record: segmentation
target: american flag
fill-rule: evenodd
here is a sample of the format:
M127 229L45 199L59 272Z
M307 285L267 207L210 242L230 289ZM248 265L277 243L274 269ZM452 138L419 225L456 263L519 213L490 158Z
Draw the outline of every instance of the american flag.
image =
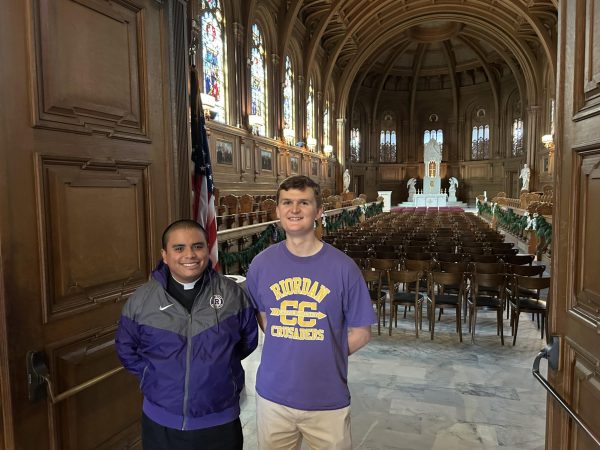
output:
M191 71L191 97L192 115L191 119L192 135L192 160L194 164L192 178L193 202L193 219L200 223L206 230L208 234L208 247L213 268L219 270L218 260L217 229L213 190L213 176L203 111L199 93L199 80L197 71L194 67Z

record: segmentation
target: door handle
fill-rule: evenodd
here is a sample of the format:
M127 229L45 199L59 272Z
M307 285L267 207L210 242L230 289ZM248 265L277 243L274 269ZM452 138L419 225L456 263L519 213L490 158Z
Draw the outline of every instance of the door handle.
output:
M62 393L55 394L52 382L50 378L47 364L43 353L38 351L29 351L26 357L28 396L31 403L40 400L46 391L52 404L56 404L77 394L90 387L95 385L117 373L125 369L120 366L73 387Z
M548 381L539 371L540 362L542 358L547 359L550 368L557 370L559 366L560 339L556 336L552 336L548 345L538 353L534 360L532 370L533 375L566 412L588 435L600 448L600 440L589 428L561 395L550 385Z

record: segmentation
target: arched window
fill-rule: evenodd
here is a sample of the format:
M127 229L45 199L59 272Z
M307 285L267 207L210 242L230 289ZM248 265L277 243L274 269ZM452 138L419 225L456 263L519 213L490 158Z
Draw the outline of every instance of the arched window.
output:
M382 119L380 136L379 157L379 162L389 162L393 163L397 162L397 156L396 151L397 147L396 138L396 121L392 112L385 112Z
M352 128L350 134L350 140L351 162L360 162L360 144L361 146L360 130L357 128Z
M295 136L295 114L294 91L294 76L291 58L286 56L285 61L283 91L283 111L284 133L286 140L289 144L293 144Z
M266 71L264 42L262 34L257 24L253 24L252 29L251 69L251 115L254 116L252 121L258 134L262 136L266 135L267 121L268 114L267 107L267 79Z
M393 130L382 130L380 134L380 162L396 162L396 132Z
M482 125L478 126L474 126L472 129L472 141L471 156L473 160L489 159L490 155L489 136L489 125Z
M314 120L315 116L314 111L314 90L313 81L314 80L310 79L308 85L307 97L306 102L306 132L307 144L309 144L309 148L314 151L315 147L311 145L309 141L315 138L315 125Z
M442 149L443 151L443 131L440 129L436 130L426 130L424 133L424 141L423 139L424 144L427 144L431 139L435 139L438 144L439 144L441 150Z
M523 120L520 118L518 118L513 120L512 135L512 156L519 156L523 155Z
M225 45L224 20L223 12L219 0L203 0L199 23L201 27L201 39L203 63L204 91L215 99L215 105L212 107L215 114L214 120L225 123L226 119L226 91L227 89L225 77L226 58Z

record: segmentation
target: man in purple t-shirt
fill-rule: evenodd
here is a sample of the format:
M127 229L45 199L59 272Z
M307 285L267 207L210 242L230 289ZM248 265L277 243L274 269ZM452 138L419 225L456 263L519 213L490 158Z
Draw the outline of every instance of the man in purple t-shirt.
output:
M314 232L314 222L323 212L319 185L306 176L293 176L282 182L277 193L277 215L286 234L286 240L270 247L254 258L247 274L247 286L256 308L259 323L266 335L256 383L257 399L257 429L259 449L297 449L304 438L312 449L351 449L350 420L350 396L347 384L348 356L367 344L370 339L371 326L376 320L368 291L360 271L352 259L328 244L319 241Z

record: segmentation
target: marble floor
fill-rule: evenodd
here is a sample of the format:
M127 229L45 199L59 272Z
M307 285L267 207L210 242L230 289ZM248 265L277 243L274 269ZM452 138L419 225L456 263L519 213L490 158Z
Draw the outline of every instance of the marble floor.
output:
M544 389L531 375L532 362L537 353L544 345L536 326L527 315L522 315L516 347L511 345L509 322L505 318L505 346L501 346L496 330L494 313L479 313L475 343L466 335L461 345L454 330L454 313L446 312L436 326L435 340L431 341L426 331L415 338L411 311L407 318L399 322L391 337L386 332L379 337L374 326L371 342L349 359L349 384L352 396L352 432L354 448L375 450L400 449L464 450L481 449L540 450L544 448L546 398ZM245 436L245 449L256 449L255 400L254 380L260 357L260 348L245 361L247 382L243 400L241 417Z

